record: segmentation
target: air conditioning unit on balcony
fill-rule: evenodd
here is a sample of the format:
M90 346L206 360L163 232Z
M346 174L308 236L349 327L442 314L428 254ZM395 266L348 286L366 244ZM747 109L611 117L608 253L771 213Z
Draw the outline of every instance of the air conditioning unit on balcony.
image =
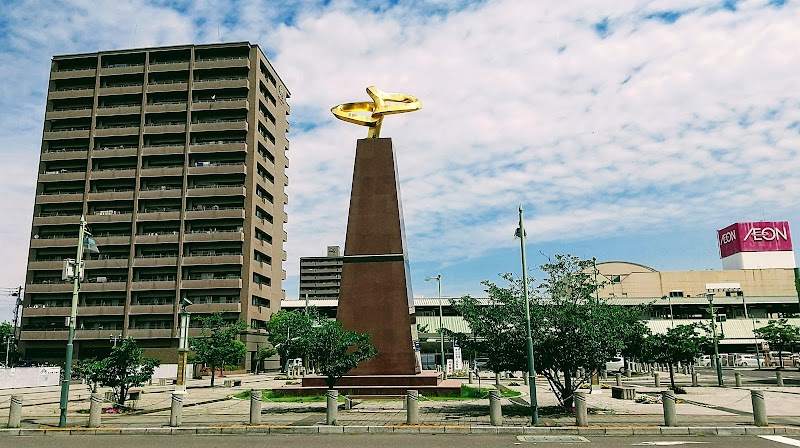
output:
M101 276L99 276L95 278L95 282L100 283L104 283L108 282L108 281L107 277Z

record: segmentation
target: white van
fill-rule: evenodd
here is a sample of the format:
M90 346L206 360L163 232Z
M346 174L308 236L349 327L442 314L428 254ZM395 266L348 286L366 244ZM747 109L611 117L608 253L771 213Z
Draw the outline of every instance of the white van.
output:
M625 369L625 362L623 357L619 356L614 356L610 361L606 362L606 372L615 372L624 373Z

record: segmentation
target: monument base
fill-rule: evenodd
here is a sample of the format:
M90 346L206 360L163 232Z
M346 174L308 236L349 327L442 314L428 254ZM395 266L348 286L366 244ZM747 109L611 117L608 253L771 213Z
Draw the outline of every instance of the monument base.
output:
M422 395L436 396L443 395L459 395L461 386L461 380L443 380L440 373L433 371L423 371L422 373L411 375L370 375L344 376L338 380L334 388L342 395L405 395L408 389L418 390ZM327 387L324 376L309 375L302 378L302 386L285 386L274 390L287 395L307 396L312 395L323 395Z

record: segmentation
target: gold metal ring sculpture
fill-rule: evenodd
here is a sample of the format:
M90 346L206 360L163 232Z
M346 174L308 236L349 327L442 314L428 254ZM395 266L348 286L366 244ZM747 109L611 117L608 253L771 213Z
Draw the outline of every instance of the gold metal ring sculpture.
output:
M351 123L368 127L368 138L379 138L382 122L385 115L416 111L421 108L421 103L418 98L404 94L384 92L372 85L366 89L368 95L372 98L373 102L359 102L342 104L332 107L331 112L339 119ZM371 115L360 114L356 112L364 112L371 113Z

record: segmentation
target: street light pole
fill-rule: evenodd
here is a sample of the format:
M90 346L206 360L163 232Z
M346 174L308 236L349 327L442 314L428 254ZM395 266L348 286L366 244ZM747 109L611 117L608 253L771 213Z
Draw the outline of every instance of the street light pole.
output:
M535 367L533 353L532 332L531 328L527 273L525 245L526 234L524 229L523 216L523 208L521 204L519 207L519 226L516 232L516 236L520 237L520 242L522 269L523 295L525 307L525 316L527 331L526 346L528 361L529 386L531 421L532 425L538 424L538 404L536 395L535 374Z
M80 278L80 269L82 261L84 249L84 242L86 222L85 217L81 215L78 236L78 244L77 251L73 273L73 287L67 344L65 361L64 376L61 386L59 427L66 427L67 408L68 404L70 380L71 378L73 350L73 342L75 334Z
M437 276L433 277L427 277L425 281L435 280L437 281L438 289L439 320L439 324L441 361L441 367L443 375L443 379L447 379L446 364L444 346L443 319L443 313L441 293L441 274L437 274Z
M720 387L724 386L722 372L722 367L720 363L717 337L715 321L715 315L713 307L713 293L706 293L706 297L709 303L710 310L711 314L711 322L713 342L717 376L718 384Z
M671 302L671 296L662 296L662 299L666 298L668 300L669 308L671 323L671 327L673 328L675 327L673 310Z

